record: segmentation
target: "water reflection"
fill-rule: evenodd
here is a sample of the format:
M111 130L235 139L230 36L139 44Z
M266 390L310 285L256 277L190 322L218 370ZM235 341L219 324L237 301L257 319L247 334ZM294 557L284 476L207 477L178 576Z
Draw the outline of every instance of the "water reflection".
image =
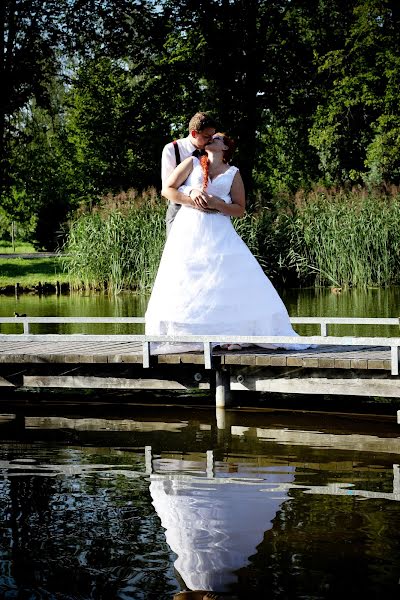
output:
M238 598L331 598L336 597L397 598L400 561L398 530L400 523L400 432L397 425L381 422L368 423L317 417L227 411L223 430L211 411L190 409L159 410L153 407L119 419L111 415L91 417L74 413L70 417L36 413L0 416L0 532L0 597L5 598L171 600L180 590L207 590Z
M24 294L16 298L12 296L1 296L0 317L13 317L15 312L24 313L30 316L56 316L95 317L114 316L112 317L143 316L147 303L147 296L138 294L126 293L111 297L105 294L94 294L73 293L66 295L36 295ZM54 325L46 324L33 324L29 327L33 333L55 333L66 334L70 333L105 334L144 333L143 325L129 324L87 324L83 325L59 324ZM14 324L1 324L1 333L15 333L22 331L22 325Z
M279 484L288 484L294 480L294 468L265 467L254 473L252 468L240 463L213 462L206 472L206 477L199 476L203 465L200 461L169 459L156 459L153 463L154 472L150 475L150 492L153 504L164 528L169 546L178 556L174 566L189 590L211 590L217 592L230 592L237 581L236 571L248 564L248 558L254 554L266 531L271 528L273 520L282 504L287 498L288 488L284 491Z
M291 289L283 289L279 290L291 316L373 317L398 317L398 307L400 303L400 286L387 288L365 289L353 289L344 291L339 295L332 294L329 288ZM94 294L73 293L66 295L37 295L23 294L17 298L13 296L2 296L0 306L0 316L13 316L14 312L25 313L30 316L114 316L118 317L131 316L144 316L149 296L144 294L122 293L116 297L102 294ZM79 327L70 324L50 325L32 325L32 331L38 333L71 333L75 332L94 333L143 333L143 327L139 325L123 325L89 324ZM386 336L397 335L396 327L386 326L374 327L352 326L329 326L329 332L333 335L365 335L365 334ZM309 335L318 333L318 327L310 325L296 325L296 329L300 334ZM1 325L1 331L5 333L17 332L17 325Z
M371 317L369 318L397 317L400 300L400 287L393 286L386 288L353 289L345 290L339 295L334 294L327 288L291 289L282 289L282 296L289 313L292 316ZM384 336L396 336L398 332L397 327L387 326L347 326L329 325L329 335L367 335ZM296 326L296 331L303 335L312 335L317 333L317 327L308 325Z

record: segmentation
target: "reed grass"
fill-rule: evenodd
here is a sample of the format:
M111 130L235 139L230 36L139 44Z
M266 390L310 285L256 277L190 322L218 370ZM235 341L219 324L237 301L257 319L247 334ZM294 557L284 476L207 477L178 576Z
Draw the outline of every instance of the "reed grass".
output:
M373 189L359 188L348 189L316 188L307 193L301 192L291 196L278 196L265 207L261 198L253 210L242 219L233 220L235 227L263 268L276 285L357 286L380 286L400 284L400 188L392 186ZM114 196L106 196L93 210L81 210L71 222L63 262L72 288L105 289L115 294L124 289L151 290L165 241L165 220L166 202L152 189L139 194L133 190Z
M70 224L63 263L73 289L85 288L106 290L112 293L117 293L124 289L145 290L151 288L158 266L165 240L165 216L166 202L159 198L153 188L140 194L133 190L114 196L110 195L102 199L99 205L89 211L81 210Z
M297 195L294 201L294 209L287 217L289 237L288 261L298 270L300 281L312 279L315 285L355 286L382 286L400 283L400 189L394 186L377 189L354 188L350 190L318 188L306 195Z

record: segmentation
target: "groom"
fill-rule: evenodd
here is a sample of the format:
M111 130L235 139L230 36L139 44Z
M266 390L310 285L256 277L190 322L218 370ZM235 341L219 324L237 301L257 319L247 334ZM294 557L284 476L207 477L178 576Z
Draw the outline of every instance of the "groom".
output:
M189 135L185 138L179 139L167 144L163 149L161 163L161 172L162 186L164 186L166 180L178 164L191 155L199 156L204 148L211 140L216 131L216 123L212 117L202 112L197 112L191 119L189 123ZM169 201L166 218L167 235L168 235L174 219L181 205ZM189 196L190 186L181 186L178 191Z

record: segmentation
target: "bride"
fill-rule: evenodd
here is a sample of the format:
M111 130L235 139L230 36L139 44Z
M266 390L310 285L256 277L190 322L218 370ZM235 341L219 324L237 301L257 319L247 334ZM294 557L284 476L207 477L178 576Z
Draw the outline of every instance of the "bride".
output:
M207 154L199 159L191 156L178 165L167 181L161 193L169 200L183 204L173 224L165 246L145 316L147 335L180 336L184 335L263 336L297 336L291 326L288 313L280 297L255 258L233 227L230 217L243 217L245 210L245 193L242 179L238 169L229 163L234 150L234 141L224 134L216 133L205 149ZM175 344L151 345L154 353L183 351ZM191 188L189 196L185 196L178 189L183 183ZM200 349L202 345L185 344L184 350ZM237 344L227 344L226 349L231 350L242 348ZM267 348L285 347L277 344L259 344ZM304 345L291 345L290 349L304 349Z

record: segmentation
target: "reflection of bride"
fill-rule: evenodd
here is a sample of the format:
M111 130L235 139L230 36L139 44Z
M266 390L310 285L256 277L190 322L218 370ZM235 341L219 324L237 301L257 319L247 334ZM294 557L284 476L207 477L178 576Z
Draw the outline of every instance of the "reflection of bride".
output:
M287 311L277 292L244 242L236 232L231 222L231 216L242 217L245 210L245 195L241 177L237 168L228 164L233 152L234 142L224 134L215 134L211 143L206 148L208 157L202 157L201 162L196 157L189 157L178 166L168 179L162 194L173 201L183 197L187 202L177 214L166 243L146 314L146 335L195 335L297 336L291 326ZM182 195L177 188L186 180L185 186L193 187L190 193L194 200ZM215 212L204 212L201 207L210 209ZM290 348L304 347L291 344Z
M229 592L237 580L234 572L248 564L248 558L256 553L256 548L263 538L265 531L272 528L272 521L281 505L287 498L286 492L274 490L275 484L291 482L294 478L294 469L278 473L266 470L260 478L255 479L253 474L222 472L217 470L215 478L197 477L179 474L179 470L199 470L199 464L186 461L171 460L167 462L170 473L151 474L150 492L154 506L164 528L167 542L177 557L174 566L189 590L208 590L216 592Z

